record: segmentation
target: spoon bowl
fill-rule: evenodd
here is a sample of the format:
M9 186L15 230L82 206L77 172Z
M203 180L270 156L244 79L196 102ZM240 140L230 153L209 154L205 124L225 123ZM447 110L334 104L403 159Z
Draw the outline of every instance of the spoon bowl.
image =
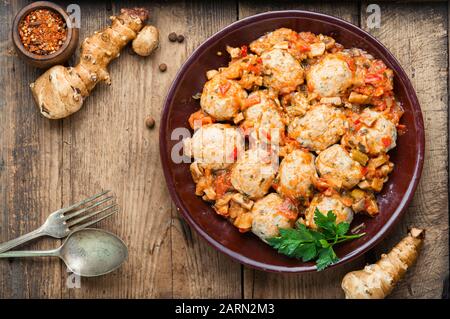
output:
M86 229L75 232L69 236L59 250L59 256L73 273L85 277L90 277L99 276L115 270L127 259L128 251L122 240L113 234L100 229Z
M117 269L128 258L128 251L126 246L122 240L112 233L103 230L91 228L87 228L73 232L59 248L53 250L39 251L11 251L0 254L0 258L27 257L58 257L63 260L70 271L80 276L87 277L94 277L104 275Z

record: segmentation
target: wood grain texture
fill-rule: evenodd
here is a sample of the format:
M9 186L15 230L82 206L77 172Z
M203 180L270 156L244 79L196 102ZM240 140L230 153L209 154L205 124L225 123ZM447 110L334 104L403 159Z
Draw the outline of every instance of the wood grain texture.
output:
M61 204L61 171L60 166L62 154L61 135L61 123L49 121L40 116L32 101L31 92L28 86L39 74L37 70L22 63L13 50L10 35L12 20L15 14L25 4L21 2L0 2L0 22L2 26L0 33L0 70L1 74L0 99L0 241L5 241L26 233L40 226L50 212L59 208ZM53 259L0 260L0 297L17 298L58 298L61 294L61 270L60 261ZM58 246L58 241L43 239L26 247L32 249L49 249Z
M446 3L421 4L397 4L381 3L381 25L379 29L368 30L366 23L365 3L362 5L361 16L362 26L386 45L399 60L415 87L423 113L425 126L426 152L422 177L414 198L402 222L393 230L391 235L374 250L376 256L389 249L406 234L407 228L413 226L426 229L426 238L422 253L416 266L407 273L405 280L401 281L391 296L393 298L441 298L443 281L449 270L448 249L448 118L448 11Z
M240 293L240 267L207 246L203 241L192 234L176 212L166 189L160 163L158 143L158 124L165 94L177 71L190 52L210 34L233 21L235 16L235 6L225 6L215 7L208 4L176 2L146 3L126 3L112 4L110 13L104 5L89 5L89 10L83 8L82 37L104 26L108 15L118 13L121 7L141 6L150 10L151 19L148 23L157 25L160 30L161 47L150 57L142 58L130 53L129 48L110 67L113 85L109 87L99 87L80 112L64 121L64 165L68 178L63 187L64 200L66 204L104 188L112 188L117 195L122 210L121 214L103 223L103 227L116 233L125 240L129 248L129 260L120 270L102 278L83 280L81 289L72 289L64 296L77 297L131 297L135 298L206 297L238 297ZM186 39L182 44L169 42L167 36L172 31L185 35ZM153 116L157 124L154 130L148 130L144 124L147 115ZM169 69L162 74L158 69L159 63L166 63ZM208 17L207 12L215 12L213 20Z
M111 88L100 84L76 114L61 121L50 121L42 117L34 106L28 85L42 72L26 65L13 53L10 32L13 17L26 1L4 1L0 3L0 89L0 241L4 241L29 231L40 225L51 211L77 201L103 189L113 189L122 212L98 225L119 235L129 246L129 259L119 270L101 278L81 279L81 289L69 289L66 284L69 274L59 261L51 259L0 260L0 298L273 298L341 298L340 280L348 271L360 268L367 262L371 262L400 239L411 225L427 228L425 247L418 263L391 295L395 298L440 298L442 282L448 272L448 5L443 2L426 4L380 2L382 13L381 29L368 30L384 43L400 61L413 82L423 110L426 130L426 157L422 179L414 199L403 221L381 245L357 260L337 269L302 275L282 275L257 271L243 267L209 247L182 219L172 202L165 185L159 157L158 136L160 115L166 93L178 69L193 50L210 35L239 18L270 10L303 9L331 14L366 28L366 5L357 2L241 1L208 2L204 1L141 1L120 2L81 2L81 39L109 24L108 16L118 13L121 7L142 6L150 10L150 22L160 29L161 46L152 56L144 58L133 55L128 47L109 68L112 79ZM46 249L58 246L60 241L42 240L26 247L32 249ZM186 39L182 44L169 42L166 36L172 31L184 34ZM146 128L144 122L147 115L155 117L156 126L152 131ZM159 63L167 63L168 69L164 74L158 70Z
M344 295L340 287L340 280L346 273L355 267L362 267L365 261L363 256L356 260L337 269L332 269L317 273L284 275L268 273L244 267L244 298L339 298ZM241 18L258 13L273 10L283 10L294 9L315 11L328 14L339 17L357 25L359 20L359 11L357 2L338 3L326 2L286 2L282 1L278 2L270 1L241 1L239 8L239 17Z
M241 298L241 266L224 255L214 250L181 219L180 215L173 205L172 214L173 221L172 236L173 276L173 298ZM170 52L178 51L177 47L181 47L177 55L176 65L171 72L171 80L184 60L205 40L211 35L236 20L236 5L233 1L219 2L198 1L181 4L171 10L160 23L161 30L165 30L163 37L167 44L166 37L170 31L185 34L186 40L181 44L168 43L162 50L163 56L170 56Z

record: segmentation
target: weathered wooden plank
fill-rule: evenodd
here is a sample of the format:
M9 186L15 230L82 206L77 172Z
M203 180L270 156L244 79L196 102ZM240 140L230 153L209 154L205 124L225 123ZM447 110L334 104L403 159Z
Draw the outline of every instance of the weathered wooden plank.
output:
M64 289L64 297L112 297L116 298L129 297L137 298L148 297L172 297L171 280L170 200L165 190L160 186L163 178L159 163L157 130L149 131L144 123L147 114L158 115L158 104L153 102L152 97L161 93L153 87L154 80L159 74L155 72L156 56L144 59L130 53L126 48L119 58L109 66L112 82L110 87L99 85L80 111L64 121L63 133L64 145L64 182L63 193L65 205L103 189L110 189L114 191L121 209L119 214L102 222L99 226L117 234L125 241L129 249L129 259L118 271L102 277L82 280L80 289ZM119 13L121 7L132 7L141 5L151 10L153 17L149 22L155 22L156 6L139 3L108 4L100 3L81 4L81 39L109 24L108 16Z
M297 275L286 275L267 273L246 268L244 270L244 298L335 298L342 297L343 294L340 288L340 280L351 267L359 266L363 266L364 262L363 257L351 263L338 268L329 270L319 273L313 273ZM354 2L341 3L323 2L295 2L241 1L239 7L239 17L241 18L265 11L295 9L307 10L325 13L342 18L355 24L358 24L359 16L358 4Z
M172 213L173 220L172 237L173 276L173 288L174 298L241 298L241 266L222 254L215 251L184 222L177 211L173 208ZM186 33L186 41L181 45L168 43L162 50L162 54L175 51L174 47L182 47L177 56L177 62L181 62L201 43L214 33L237 19L236 5L233 1L221 2L199 2L188 2L183 6L174 6L172 11L182 19L175 21L166 15L165 23L161 24L161 29L166 31L164 37L171 31ZM171 80L181 64L177 63L177 66L173 68L170 78Z
M238 296L236 292L240 293L240 267L210 248L200 239L193 235L175 211L166 189L159 160L158 135L158 124L165 94L174 76L186 57L207 35L234 20L236 15L231 6L220 6L192 3L133 3L113 4L111 13L101 4L90 4L82 10L82 37L107 24L106 17L126 6L142 6L151 10L151 20L161 31L161 47L152 57L142 58L125 52L110 68L113 85L109 88L101 87L87 100L83 110L64 121L64 170L69 178L64 184L64 201L68 203L104 188L112 188L117 194L123 213L110 220L106 221L101 225L123 237L129 247L129 260L119 271L103 278L82 281L81 289L70 290L67 295L73 297L192 297ZM187 40L182 44L168 42L167 35L172 31L185 34ZM145 117L150 114L156 119L156 129L149 131L144 124ZM158 69L159 63L167 63L168 71L162 74Z
M448 58L447 33L448 27L447 4L437 3L423 5L415 4L397 4L381 3L381 25L379 29L367 30L385 44L398 59L409 76L416 90L421 106L425 122L426 150L424 169L418 189L405 217L401 223L383 243L376 248L375 252L377 256L382 252L389 249L405 234L408 227L413 226L426 228L426 238L424 248L416 266L411 270L391 295L394 298L440 298L444 279L448 272L448 173L447 169L448 157ZM367 29L366 20L365 3L361 8L362 27Z
M59 208L61 204L61 172L59 164L62 156L62 148L60 139L61 123L49 121L41 117L32 100L29 84L41 73L34 68L26 65L18 58L13 49L10 35L14 14L26 3L22 1L7 2L0 3L0 22L2 26L0 33L0 79L2 84L0 88L0 243L30 231L40 226L50 212ZM60 279L61 267L59 261L54 259L24 259L4 260L0 261L0 298L58 298L61 294L61 283ZM42 240L27 246L27 249L48 249L58 246L58 240Z

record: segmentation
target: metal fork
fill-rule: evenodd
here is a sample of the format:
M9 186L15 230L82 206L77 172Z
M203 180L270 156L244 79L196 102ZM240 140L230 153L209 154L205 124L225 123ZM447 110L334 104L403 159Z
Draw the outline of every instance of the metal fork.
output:
M38 237L47 236L55 238L64 238L73 232L90 226L110 216L118 211L114 195L109 195L109 191L104 191L100 193L65 208L62 208L52 213L41 227L29 233L4 243L0 245L0 253L7 251L13 248Z

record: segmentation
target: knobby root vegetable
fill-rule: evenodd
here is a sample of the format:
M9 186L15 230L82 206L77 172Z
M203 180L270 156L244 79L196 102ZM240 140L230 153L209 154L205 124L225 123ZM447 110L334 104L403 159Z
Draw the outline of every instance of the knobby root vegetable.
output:
M143 28L138 34L136 38L132 41L132 45L133 51L137 54L141 56L148 56L153 53L153 52L159 45L159 34L158 29L154 26L148 25Z
M368 265L362 270L351 272L345 275L341 285L347 299L383 299L391 292L397 283L404 275L409 267L411 267L417 258L424 238L424 230L412 228L407 236L403 239L387 254L383 254L380 259L376 264Z
M109 85L112 83L107 68L109 63L120 55L120 51L132 40L136 38L137 34L142 28L148 17L148 10L140 8L122 9L120 15L109 17L112 21L111 25L105 29L92 35L84 40L81 46L80 62L74 67L65 67L58 65L51 68L41 75L35 82L30 85L34 99L42 114L49 119L58 119L66 117L72 114L80 109L84 100L94 88L98 82L102 81Z

